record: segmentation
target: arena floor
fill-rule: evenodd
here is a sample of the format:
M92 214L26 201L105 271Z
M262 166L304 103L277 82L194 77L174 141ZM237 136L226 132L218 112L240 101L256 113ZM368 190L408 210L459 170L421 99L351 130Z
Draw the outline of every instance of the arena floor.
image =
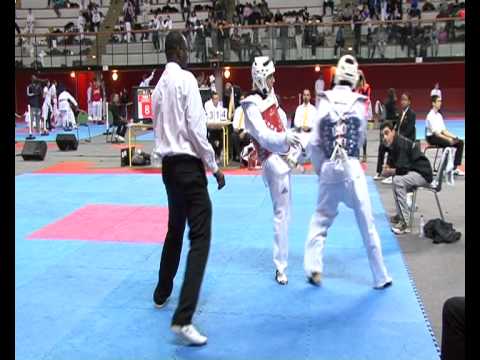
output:
M54 142L50 142L46 159L41 162L24 161L19 155L23 145L20 140L16 145L16 354L18 359L94 359L171 358L180 359L269 358L276 352L280 358L331 359L438 359L435 341L441 342L441 306L448 297L465 295L465 237L455 244L436 245L426 238L419 238L416 226L412 234L395 237L389 230L387 217L394 209L391 186L373 181L378 143L378 130L369 130L367 173L376 223L381 236L387 265L394 278L394 287L381 292L371 290L371 275L359 235L351 237L357 231L352 214L343 207L327 241L325 285L318 290L306 284L302 269L303 244L317 191L315 177L309 172L295 174L293 182L293 221L290 232L290 281L286 288L276 286L273 279L271 213L268 195L258 174L235 170L235 163L227 174L227 187L219 193L211 183L210 191L214 207L214 216L212 249L197 316L199 326L210 337L208 346L200 350L180 348L167 329L176 298L163 310L154 310L151 302L165 226L165 192L158 170L149 168L120 168L120 144L106 144L105 136L94 136L91 143L82 140L76 152L60 152ZM465 179L456 177L455 186L445 186L439 196L447 220L464 235ZM422 191L417 198L419 208L416 219L423 213L426 220L439 217L433 195ZM51 190L26 198L26 190L39 182L46 182ZM149 153L153 145L147 133L137 145ZM158 219L158 225L147 221L152 216ZM178 290L180 275L175 283Z

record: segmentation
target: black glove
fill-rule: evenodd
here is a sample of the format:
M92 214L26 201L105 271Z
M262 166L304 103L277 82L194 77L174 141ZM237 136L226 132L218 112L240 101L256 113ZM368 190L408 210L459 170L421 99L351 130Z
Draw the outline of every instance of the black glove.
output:
M222 189L225 185L225 178L223 172L220 170L217 171L217 172L213 174L216 179L218 186L218 190Z

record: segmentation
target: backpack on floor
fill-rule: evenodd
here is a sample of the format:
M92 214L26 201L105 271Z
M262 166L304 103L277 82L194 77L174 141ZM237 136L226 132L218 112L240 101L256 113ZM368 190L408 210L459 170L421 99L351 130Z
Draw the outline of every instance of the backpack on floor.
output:
M455 230L452 224L437 218L430 220L425 224L424 228L424 232L425 236L433 240L433 243L437 244L442 243L452 243L458 241L461 237L461 233Z

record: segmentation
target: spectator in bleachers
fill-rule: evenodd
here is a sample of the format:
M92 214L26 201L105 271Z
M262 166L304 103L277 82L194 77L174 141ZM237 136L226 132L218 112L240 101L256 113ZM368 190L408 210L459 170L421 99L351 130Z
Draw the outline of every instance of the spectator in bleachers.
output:
M463 155L464 143L459 137L448 131L445 125L442 114L439 112L442 104L442 99L437 95L432 95L432 108L427 115L425 124L426 130L426 139L429 144L444 148L445 147L454 147L456 150L454 160L454 175L461 176L465 175L463 171L459 167L461 163Z
M432 57L436 57L438 55L439 43L439 33L437 29L437 24L434 22L429 33L430 37L431 55Z
M239 34L239 28L235 26L233 29L233 32L230 38L231 50L233 50L237 55L240 62L244 61L243 60L242 52L242 39L240 35Z
M303 49L302 44L304 32L304 27L300 21L300 20L298 16L296 16L294 25L295 43L296 47L297 59L302 59L303 57Z
M281 25L279 28L279 36L281 51L281 60L284 61L286 60L286 56L287 54L289 37L288 36L288 32L289 28L282 18L282 19L279 24Z
M305 23L309 21L310 19L310 12L309 14L308 9L306 5L302 11L302 16L304 24Z
M25 33L29 35L33 35L35 31L34 32L35 18L31 8L30 9L29 7L28 12L26 19L26 22ZM30 44L32 44L32 37L28 37L27 40L28 38L27 42Z
M337 57L337 51L339 48L341 49L340 54L341 56L345 43L345 42L343 30L343 25L339 25L336 33L336 37L334 49L334 56Z
M95 7L92 11L91 16L92 20L92 24L94 32L98 32L100 30L100 26L102 18L102 15L98 7Z
M153 45L156 50L161 50L160 43L160 32L163 30L161 29L162 23L162 19L160 14L156 14L153 23L152 27L153 25L152 39Z
M422 8L422 12L426 12L435 11L435 7L430 0L426 0Z
M380 5L380 1L378 0L368 0L368 6L369 16L373 21L374 17L376 20L380 20L380 14L378 10L377 12L377 8L379 11Z
M363 19L358 8L357 7L354 11L353 17L352 18L354 34L354 52L357 59L360 55L361 35L361 33L362 23Z
M194 26L195 38L194 43L195 55L197 59L201 59L202 62L206 62L206 32L204 27L200 20L197 20L197 24Z
M334 9L334 0L324 0L323 3L323 16L327 15L326 14L326 8L330 8L330 15L333 15Z
M385 58L385 54L387 42L387 34L383 24L380 24L378 28L376 29L377 31L375 39L376 44L376 48L378 48L378 52L381 58Z
M168 33L173 27L173 23L169 14L162 20L161 24L161 28L159 34L159 39L161 48L164 49L164 46L165 38Z
M84 32L85 28L86 20L84 16L83 11L79 11L79 15L77 19L77 29L80 34L80 38L79 39L81 44L83 42L84 38Z
M135 12L133 6L133 4L129 1L131 0L127 0L124 4L123 9L124 24L126 33L126 37L127 43L131 43L130 42L133 37L133 41L136 42L136 38L134 33L131 32L132 28L132 24L134 21L135 16Z

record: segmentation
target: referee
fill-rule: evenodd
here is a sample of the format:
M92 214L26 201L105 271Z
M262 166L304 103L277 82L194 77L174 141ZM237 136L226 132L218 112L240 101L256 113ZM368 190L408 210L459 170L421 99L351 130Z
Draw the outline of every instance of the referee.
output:
M186 221L188 223L190 244L184 280L181 290L178 306L173 316L171 329L190 345L205 345L208 338L200 334L192 324L192 319L197 303L210 247L212 209L207 187L207 180L204 164L212 171L221 190L225 185L224 176L216 164L214 151L208 141L205 115L196 79L192 73L182 69L186 67L188 55L186 40L180 32L172 31L166 36L165 47L167 63L152 96L155 142L155 151L162 159L162 177L167 191L169 212L168 229L163 248L160 265L159 280L153 295L154 304L158 308L164 307L172 292L174 278L178 270Z

